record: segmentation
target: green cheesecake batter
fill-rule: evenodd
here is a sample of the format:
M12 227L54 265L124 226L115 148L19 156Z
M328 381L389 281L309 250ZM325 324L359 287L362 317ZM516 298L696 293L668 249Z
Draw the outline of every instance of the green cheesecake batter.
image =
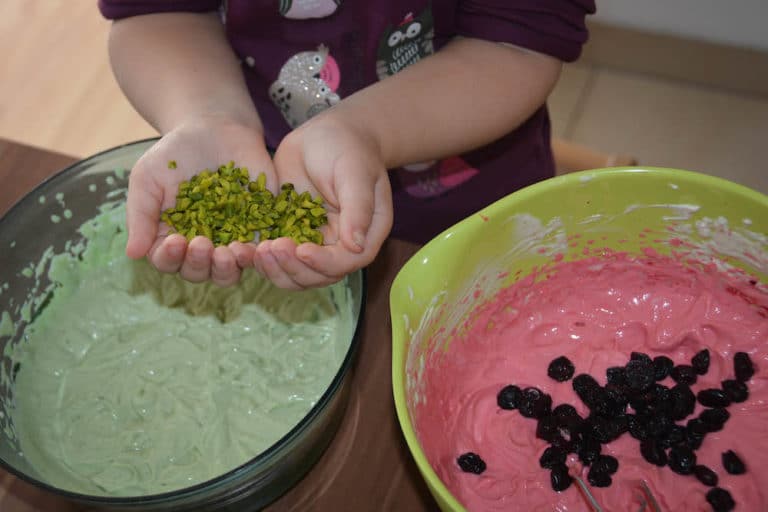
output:
M170 491L205 481L239 466L268 448L297 424L326 390L347 352L354 328L349 291L344 283L320 290L293 292L277 289L254 273L247 273L239 287L222 289L209 284L193 285L171 275L158 273L146 263L130 261L124 255L126 235L122 228L125 207L117 206L85 224L81 229L87 240L84 250L55 255L50 260L49 276L57 285L43 310L26 329L26 339L17 346L12 358L19 366L14 385L13 421L23 455L45 482L70 491L107 496L136 496Z

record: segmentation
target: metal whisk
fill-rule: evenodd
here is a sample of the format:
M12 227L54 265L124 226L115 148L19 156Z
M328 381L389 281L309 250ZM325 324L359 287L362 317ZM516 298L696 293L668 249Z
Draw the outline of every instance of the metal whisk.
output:
M640 507L637 512L661 512L661 508L647 484L644 480L640 480L640 489L643 499ZM579 486L584 496L590 505L592 512L606 512L597 501L592 493L581 477L575 474L574 478Z

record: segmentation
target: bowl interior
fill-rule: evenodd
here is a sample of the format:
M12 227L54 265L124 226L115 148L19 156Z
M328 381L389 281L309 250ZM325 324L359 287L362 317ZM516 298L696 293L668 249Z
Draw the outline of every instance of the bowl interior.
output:
M111 498L100 496L89 496L54 487L38 475L21 453L11 414L14 406L13 385L16 371L12 356L14 347L24 341L24 330L46 304L46 290L53 289L44 264L35 269L34 264L49 254L60 254L83 239L77 228L100 212L103 204L124 202L129 172L139 157L157 141L153 139L115 148L77 163L45 181L11 208L0 220L0 251L3 261L0 280L0 466L36 485L77 500L110 505L139 505L143 502L159 503L182 494L187 500L212 488L222 489L231 483L240 485L251 469L257 467L271 467L293 447L306 441L306 436L314 435L312 422L318 418L325 422L323 409L331 402L349 370L357 347L356 334L364 306L365 284L362 271L348 275L343 284L348 290L350 305L342 314L349 316L347 339L337 342L342 361L328 387L300 422L269 448L242 465L213 480L170 492L151 496Z
M0 246L3 256L3 264L0 273L0 361L0 432L4 435L0 446L0 461L19 472L31 475L35 474L19 451L11 417L13 376L11 348L22 339L24 327L32 320L44 301L45 295L40 294L52 284L43 271L32 276L28 270L31 263L39 261L45 252L61 253L69 243L77 241L75 228L99 213L99 206L108 201L124 199L124 192L127 186L128 171L139 157L155 141L146 141L99 154L49 178L20 200L0 219ZM39 300L29 303L29 296L38 296Z
M604 248L638 254L647 248L669 255L683 244L692 244L694 257L704 261L723 261L747 271L763 284L768 282L768 197L748 188L717 178L688 171L656 168L615 168L581 172L550 179L512 194L452 227L428 243L405 264L394 281L390 296L393 338L393 385L398 417L407 443L427 484L443 510L464 510L429 465L420 445L413 423L414 405L422 399L424 368L431 357L447 349L452 329L460 329L464 321L471 317L473 308L491 298L502 288L529 274L534 267L557 260L575 260L599 254Z

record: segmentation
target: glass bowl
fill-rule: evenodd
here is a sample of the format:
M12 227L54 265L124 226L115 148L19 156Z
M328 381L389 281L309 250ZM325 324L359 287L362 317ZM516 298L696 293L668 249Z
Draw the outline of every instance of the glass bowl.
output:
M13 434L14 372L10 355L12 346L24 342L24 329L30 317L34 318L36 308L44 306L40 302L33 304L32 311L19 311L19 305L25 302L32 292L43 290L50 284L44 274L34 280L24 273L30 262L37 262L50 247L56 253L62 252L67 244L80 241L76 228L99 213L99 206L108 201L124 199L129 172L139 157L157 141L150 139L117 147L78 162L49 178L15 204L0 220L0 242L3 264L0 270L0 363L0 466L16 476L38 487L75 502L102 509L117 510L179 510L216 511L254 509L265 506L285 492L309 471L333 438L344 414L348 398L351 373L359 343L358 336L364 310L365 276L362 270L347 276L346 282L352 301L352 327L343 359L332 380L317 402L299 422L270 447L238 467L207 481L185 488L154 495L120 497L88 495L61 489L40 478L24 457ZM67 198L66 209L61 201L62 196Z

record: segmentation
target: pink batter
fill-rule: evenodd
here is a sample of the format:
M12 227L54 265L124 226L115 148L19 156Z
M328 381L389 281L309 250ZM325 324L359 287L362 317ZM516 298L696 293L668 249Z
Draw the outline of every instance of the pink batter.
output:
M548 278L537 282L529 277L506 289L476 310L467 333L452 341L446 358L428 363L424 376L426 402L419 403L415 412L417 433L428 459L442 480L468 510L590 511L575 482L560 494L552 490L549 471L541 468L537 461L548 444L535 436L536 420L525 418L517 411L501 410L497 404L497 392L506 385L535 386L552 396L554 406L570 402L584 418L589 411L572 390L572 380L560 383L546 376L549 362L563 354L574 363L577 373L590 373L604 386L607 367L626 365L632 351L668 356L677 364L690 364L691 357L705 347L711 352L710 370L691 387L693 391L720 386L721 380L734 378L733 352L748 352L757 371L749 383L749 400L728 406L731 417L722 431L708 434L697 454L699 464L705 464L718 474L720 487L727 489L736 501L736 511L768 510L768 297L744 276L728 276L710 267L694 268L654 254L637 261L620 255L557 264L547 270ZM621 464L609 488L590 488L606 511L636 511L640 503L637 481L644 478L665 511L711 511L704 494L709 490L692 475L684 476L646 462L639 453L639 442L627 433L604 447L602 453L615 456ZM455 459L464 452L477 452L488 466L481 475L460 471ZM730 449L740 455L748 467L745 475L730 475L722 468L721 453ZM660 383L670 387L675 383L669 377ZM578 461L575 455L569 455L569 464ZM694 416L704 409L698 402ZM587 467L581 474L587 482Z

